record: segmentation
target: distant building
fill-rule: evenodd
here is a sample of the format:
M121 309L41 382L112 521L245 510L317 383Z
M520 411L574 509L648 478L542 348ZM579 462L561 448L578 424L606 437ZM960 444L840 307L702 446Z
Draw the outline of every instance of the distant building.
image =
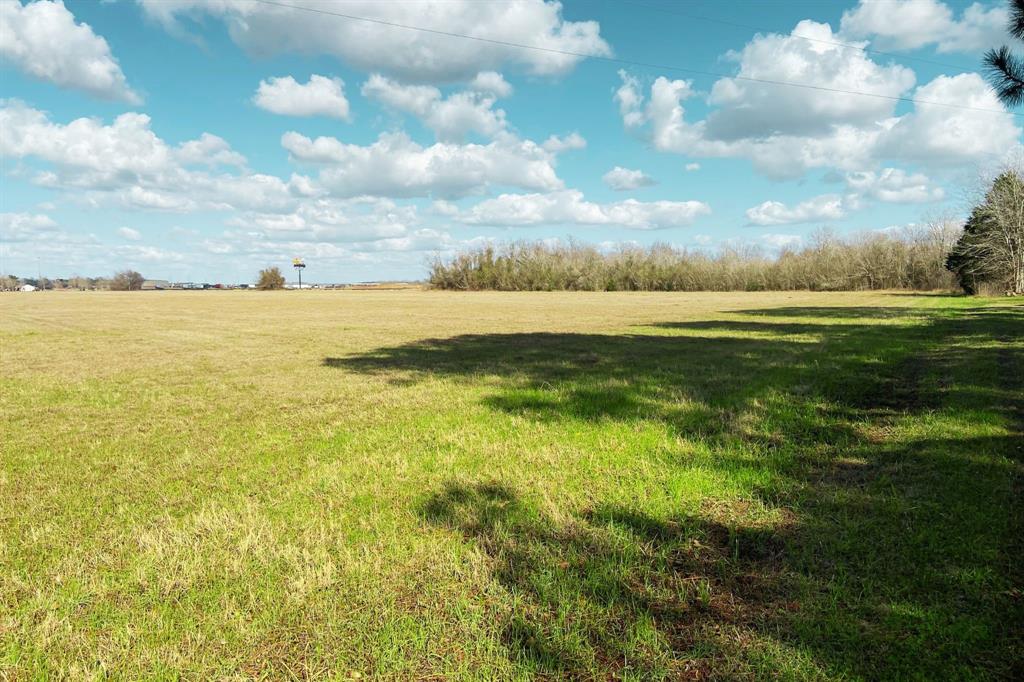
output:
M166 280L144 280L141 286L141 290L162 290L171 288L170 283Z
M24 284L18 288L18 291L25 292L32 292L37 291L37 287L29 284Z

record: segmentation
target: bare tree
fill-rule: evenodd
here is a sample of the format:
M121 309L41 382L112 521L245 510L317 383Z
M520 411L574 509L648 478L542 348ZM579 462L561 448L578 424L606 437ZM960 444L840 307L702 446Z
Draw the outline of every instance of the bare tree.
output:
M274 266L260 271L257 283L257 288L264 290L282 289L285 284L285 279L278 267Z
M111 290L120 291L129 291L140 290L145 277L136 271L129 269L116 273L112 279L110 285Z

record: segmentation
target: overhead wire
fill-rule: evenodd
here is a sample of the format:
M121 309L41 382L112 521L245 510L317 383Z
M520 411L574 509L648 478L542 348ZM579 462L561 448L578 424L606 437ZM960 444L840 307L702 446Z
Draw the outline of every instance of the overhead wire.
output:
M910 55L904 53L890 52L852 43L813 37L795 33L790 33L786 36L818 44L828 45L901 60L908 60L960 71L970 70L966 66ZM674 7L664 7L631 0L618 0L620 3L690 19L766 33L781 33L778 30L720 18L678 10Z
M320 14L396 28L514 48L554 54L642 68L724 78L740 81L771 85L806 89L823 92L869 97L918 105L926 105L998 115L1022 117L1021 113L899 96L853 90L803 83L745 76L681 66L642 61L528 44L425 27L333 11L272 0L251 0L260 4Z

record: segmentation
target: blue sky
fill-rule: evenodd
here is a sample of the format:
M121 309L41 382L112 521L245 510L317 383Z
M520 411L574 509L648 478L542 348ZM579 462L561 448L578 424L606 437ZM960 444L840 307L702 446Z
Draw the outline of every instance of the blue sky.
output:
M667 2L420 1L234 0L157 0L53 3L0 0L0 147L2 163L0 270L18 275L105 275L130 266L155 279L251 282L259 268L305 257L311 282L423 278L429 260L487 240L568 238L603 244L666 242L697 250L744 242L772 252L826 226L843 233L883 229L964 212L962 188L1020 144L1020 117L1003 109L977 72L984 49L1005 42L1005 2L943 3L938 0ZM485 38L472 40L389 25L399 24Z

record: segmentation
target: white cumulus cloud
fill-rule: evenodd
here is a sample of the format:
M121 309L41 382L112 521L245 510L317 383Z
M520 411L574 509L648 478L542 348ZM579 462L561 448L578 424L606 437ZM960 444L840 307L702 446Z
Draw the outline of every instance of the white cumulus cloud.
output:
M793 206L788 206L782 202L774 201L766 201L747 210L745 214L750 225L765 226L839 220L847 216L847 201L843 196L831 194L816 197Z
M296 161L325 165L319 175L320 183L337 196L373 195L398 197L435 196L440 198L461 196L480 192L491 186L511 186L529 190L548 191L560 189L562 184L554 169L554 155L533 142L505 135L487 144L464 144L438 143L425 147L416 143L403 133L382 134L374 144L363 146L343 143L332 137L309 138L295 132L288 132L282 138L282 145Z
M312 74L306 84L298 83L292 76L276 77L261 81L253 100L254 104L265 110L276 114L307 117L312 116L322 116L348 120L350 116L350 107L344 93L344 84L341 79Z
M885 2L862 0L855 9L844 11L839 30L843 37L855 39L868 38L877 48L885 50L914 50L934 44L938 52L974 52L987 49L1004 40L1008 14L1004 3L983 4L976 2L964 9L958 19L948 5L938 0L889 0Z
M129 227L122 227L117 230L117 234L123 238L130 240L137 241L141 239L141 233L137 230L133 229Z
M542 145L545 150L556 154L565 151L580 150L586 148L587 144L586 140L578 132L573 132L566 136L551 135Z
M50 217L44 214L39 214L7 212L8 213L0 213L0 236L4 242L18 242L31 240L37 238L42 233L54 232L57 228L57 223Z
M496 99L491 93L498 84L492 80L489 84L491 88L485 91L471 90L459 92L443 97L439 89L432 86L403 84L378 74L373 74L362 87L361 91L364 96L378 101L393 109L409 113L417 117L434 132L438 139L447 142L459 142L471 131L487 137L493 137L506 128L505 113L502 109L493 109ZM500 79L500 74L492 74Z
M1021 131L1012 115L1006 111L992 90L977 73L967 73L954 76L940 76L915 91L914 98L922 101L945 102L978 109L994 110L1001 113L935 106L919 105L911 112L888 122L878 140L877 151L880 155L938 165L953 165L1002 156L1018 145Z
M798 235L771 233L763 234L759 238L761 242L772 250L777 251L785 249L798 247L802 243L802 238Z
M699 217L712 212L708 204L698 201L667 201L641 202L633 199L604 204L587 201L579 190L564 190L542 194L502 194L495 198L482 201L460 215L459 220L466 224L501 226L524 226L569 224L616 227L647 230L689 226Z
M46 113L16 101L0 102L0 154L15 159L30 158L47 164L31 179L37 184L58 189L86 191L77 198L92 201L114 201L130 208L184 211L202 208L221 210L236 208L274 210L287 210L301 193L290 184L274 176L252 173L244 169L225 173L224 166L242 167L246 160L218 136L207 134L176 146L169 145L151 130L149 116L136 113L120 114L110 125L93 118L79 118L64 124L51 121Z
M933 185L926 175L918 173L912 174L898 168L886 168L878 172L866 171L847 174L846 183L849 189L865 197L888 203L923 203L942 200L945 196L944 189Z
M17 0L0 0L0 55L31 76L67 88L81 90L99 98L139 104L142 99L127 84L126 79L104 38L95 34L89 25L76 22L73 14L59 1L42 0L23 5Z
M139 0L145 12L169 28L180 29L178 17L208 15L223 19L233 40L253 55L270 55L285 52L332 55L364 71L389 73L406 81L435 82L467 81L480 72L514 66L536 75L560 75L571 71L584 55L611 55L596 21L565 21L560 3L541 0L520 0L516 2L478 2L474 0L455 0L440 3L355 0L325 4L319 0L290 0L289 7L238 0L175 0ZM378 23L329 16L332 11L383 22L463 34L490 40L524 44L552 50L529 50L477 40L462 39Z
M512 87L504 78L500 73L493 71L482 71L471 81L470 88L475 91L492 95L498 98L505 98L511 95L513 91Z
M977 73L938 77L911 93L916 102L911 112L896 116L896 102L888 98L910 96L915 80L912 70L893 64L879 65L865 52L837 46L829 25L803 20L790 35L758 35L741 51L730 56L738 61L738 77L807 84L827 91L723 78L713 85L709 102L713 110L702 120L688 120L685 102L697 95L690 81L656 77L646 96L638 77L620 71L621 85L615 95L626 128L649 139L656 150L706 158L748 158L758 172L774 179L798 178L812 168L835 168L850 172L873 169L885 161L922 161L948 167L974 163L1015 146L1022 130ZM838 93L832 90L854 90L883 96L877 97ZM928 102L948 103L993 112L934 105ZM815 37L814 42L796 36Z
M894 103L888 99L792 87L722 77L712 88L710 103L718 107L707 118L706 137L724 141L778 135L822 135L839 126L864 126L891 115ZM745 78L801 83L838 90L851 90L892 97L900 96L915 84L913 70L896 64L879 65L863 52L828 44L835 38L829 25L806 20L798 23L791 35L768 34L755 37L734 57L739 65L737 76ZM802 37L809 37L821 42L811 42Z
M616 165L614 168L603 175L602 178L606 185L610 188L617 191L623 191L636 189L642 187L656 185L657 181L639 170L624 168Z

